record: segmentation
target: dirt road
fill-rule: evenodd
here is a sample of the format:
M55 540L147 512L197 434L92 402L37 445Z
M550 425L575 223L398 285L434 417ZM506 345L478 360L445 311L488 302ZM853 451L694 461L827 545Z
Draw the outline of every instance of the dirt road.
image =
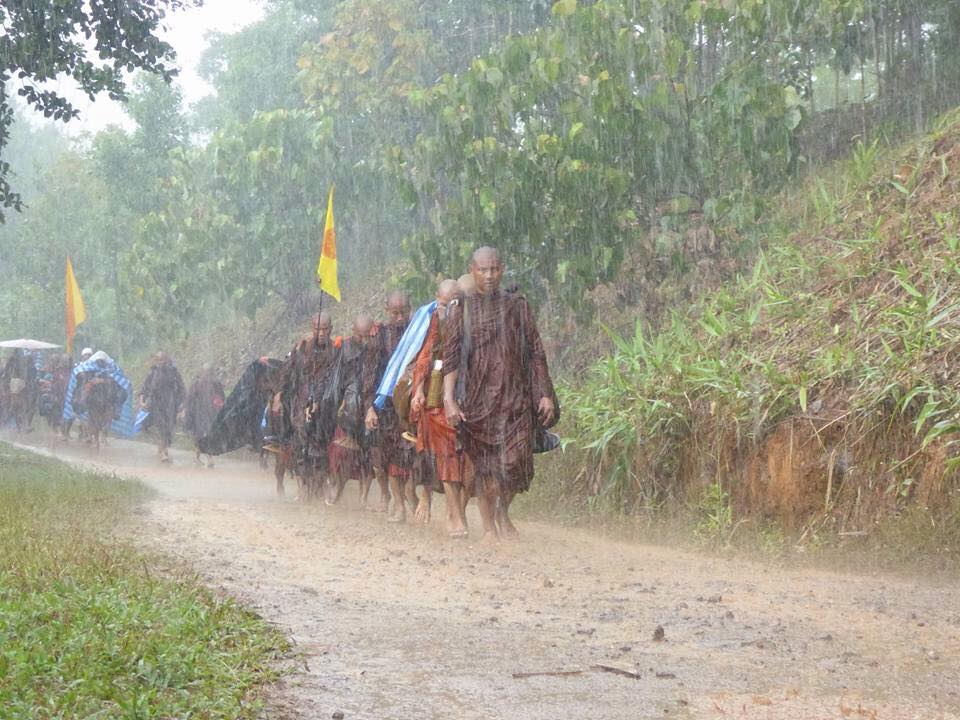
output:
M266 718L329 718L339 710L346 718L575 719L666 718L834 718L960 718L960 583L938 585L883 576L785 570L750 562L719 559L667 548L610 542L579 531L535 523L521 523L522 540L490 549L444 537L441 503L429 528L387 525L381 516L355 509L356 486L348 486L346 507L328 508L274 497L273 478L250 462L223 459L214 470L195 467L185 453L174 453L174 466L160 466L149 446L115 440L98 455L75 445L45 446L61 457L141 479L160 492L143 513L144 541L189 561L213 586L226 590L287 631L302 657L271 693ZM608 672L597 665L630 672L639 678ZM578 673L516 677L515 673ZM659 625L665 639L653 639Z

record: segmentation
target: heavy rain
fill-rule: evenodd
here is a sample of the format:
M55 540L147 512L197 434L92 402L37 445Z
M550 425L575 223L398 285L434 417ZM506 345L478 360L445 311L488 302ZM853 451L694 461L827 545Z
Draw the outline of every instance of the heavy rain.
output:
M0 2L0 720L71 718L517 718L960 719L960 1L947 0L22 0Z

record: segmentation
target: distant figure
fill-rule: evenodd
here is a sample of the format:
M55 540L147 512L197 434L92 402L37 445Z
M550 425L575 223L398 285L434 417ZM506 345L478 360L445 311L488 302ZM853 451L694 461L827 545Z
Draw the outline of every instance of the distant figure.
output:
M61 433L64 425L63 418L63 409L73 365L72 360L68 354L52 354L49 360L47 377L41 385L41 392L39 404L41 415L47 419L49 427L57 433Z
M372 476L371 442L364 425L364 409L370 406L374 398L378 377L380 353L373 331L374 321L367 315L361 315L354 322L352 335L344 340L340 350L334 375L335 387L331 388L336 409L336 428L328 447L329 475L325 483L325 502L332 505L339 500L347 481L351 479L360 480L360 502L366 507Z
M8 416L13 418L18 432L27 432L31 430L32 420L36 410L37 400L37 370L32 358L29 354L18 348L13 353L6 363L2 376L7 398L6 404Z
M189 432L195 443L195 460L196 464L202 464L201 453L199 446L199 440L208 434L218 413L223 407L225 399L225 393L223 385L219 380L211 364L207 363L202 366L201 373L194 380L187 395L184 414L184 428ZM214 464L212 455L207 454L207 466L212 468Z
M184 383L179 372L168 355L161 351L155 355L153 364L140 393L140 405L150 413L143 427L155 427L159 433L158 454L161 462L170 463L169 448L172 443L176 420L185 395Z
M79 394L79 399L74 401L74 408L86 414L89 429L87 440L96 450L100 449L101 441L105 436L112 421L121 413L123 405L127 398L127 392L113 379L112 372L116 367L113 360L102 351L94 354L90 359L96 364L96 369L78 376L78 382L75 392Z
M69 441L71 429L75 419L73 417L62 424L62 435L63 439ZM85 347L81 352L78 364L82 364L90 359L94 353L93 349L89 347ZM72 371L72 363L69 355L65 355L66 361L70 368L67 374L67 384L69 384L69 378ZM79 432L81 440L86 437L86 430L85 426L81 425ZM64 400L66 395L66 385L64 391Z
M474 488L477 495L486 540L495 538L498 533L516 533L508 515L509 506L516 494L528 490L534 474L533 457L535 431L554 425L557 415L557 402L544 351L530 307L521 294L500 290L504 269L499 251L484 246L474 253L469 267L477 290L451 311L444 343L443 363L444 383L444 405L448 423L458 429L464 452L473 463L475 483L469 482L465 489Z

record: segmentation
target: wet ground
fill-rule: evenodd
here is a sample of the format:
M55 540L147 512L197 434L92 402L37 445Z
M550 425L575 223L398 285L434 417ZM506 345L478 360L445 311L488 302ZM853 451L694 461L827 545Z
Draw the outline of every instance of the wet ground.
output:
M356 508L356 485L348 486L344 506L331 508L275 498L273 478L252 460L222 459L214 470L193 465L189 454L175 452L173 466L161 465L149 445L114 440L97 455L85 447L33 440L61 457L140 479L160 491L141 516L143 542L186 560L213 586L228 592L286 631L295 644L298 657L287 664L283 680L270 689L265 718L421 718L496 719L783 718L960 719L960 584L810 570L786 570L762 564L711 557L670 548L613 542L579 531L537 523L520 523L521 539L491 548L445 537L441 499L430 527L388 525L382 516Z

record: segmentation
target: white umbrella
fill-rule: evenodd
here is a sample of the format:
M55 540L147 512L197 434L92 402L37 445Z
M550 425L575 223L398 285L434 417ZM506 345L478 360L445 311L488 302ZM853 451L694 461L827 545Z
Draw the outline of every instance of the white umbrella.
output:
M29 350L41 350L59 348L61 345L30 339L22 339L0 341L0 348L15 348Z

